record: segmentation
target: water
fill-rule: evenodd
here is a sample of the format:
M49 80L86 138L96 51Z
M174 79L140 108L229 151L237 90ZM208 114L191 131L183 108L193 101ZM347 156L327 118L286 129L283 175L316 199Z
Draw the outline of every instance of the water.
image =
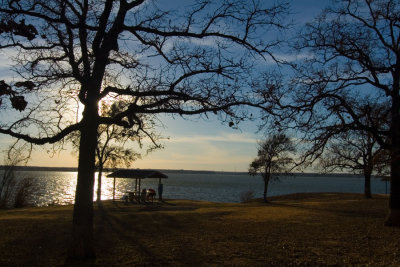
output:
M169 171L165 173L170 177L167 179L163 179L164 187L163 197L168 199L181 199L200 200L220 202L240 202L240 196L243 192L250 191L254 191L256 197L262 197L263 189L263 182L260 176L253 177L245 174L221 173L186 173ZM279 181L273 181L270 183L268 195L271 196L303 192L336 192L363 193L364 187L364 181L362 177L348 176L329 176L302 175L296 176L281 177ZM27 178L35 178L37 187L34 192L31 201L35 206L59 205L72 204L74 201L77 172L33 171L19 171L15 173L18 179ZM120 198L127 191L133 191L135 184L134 179L116 179L116 198ZM387 193L389 184L379 179L372 179L371 184L372 194L383 194ZM113 183L113 179L109 178L103 177L102 188L102 199L112 199ZM157 189L158 179L144 179L142 182L142 188L152 188ZM97 181L94 188L97 189Z

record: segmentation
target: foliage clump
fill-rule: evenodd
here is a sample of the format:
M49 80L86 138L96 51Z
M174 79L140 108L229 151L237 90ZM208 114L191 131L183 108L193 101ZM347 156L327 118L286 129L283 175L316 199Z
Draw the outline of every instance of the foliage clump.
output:
M33 193L37 190L37 183L34 178L27 178L29 177L21 178L17 177L15 171L17 165L27 161L26 160L20 150L16 150L10 150L7 157L5 159L5 165L3 174L1 178L0 187L0 208L18 208L27 206L31 205L31 201Z
M240 202L243 203L248 203L254 200L255 196L255 194L253 190L247 190L249 191L242 192L240 196Z

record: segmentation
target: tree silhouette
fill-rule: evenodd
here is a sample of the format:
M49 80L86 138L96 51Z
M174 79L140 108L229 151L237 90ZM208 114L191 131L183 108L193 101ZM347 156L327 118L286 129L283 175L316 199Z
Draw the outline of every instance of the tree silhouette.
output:
M336 1L312 22L308 23L294 43L295 53L303 55L301 59L289 63L295 73L286 89L280 88L282 98L276 100L277 105L282 111L279 117L281 127L296 128L307 150L304 158L313 161L321 155L329 140L342 133L351 130L368 132L382 148L389 151L391 163L391 185L389 202L390 210L385 225L400 225L400 82L400 26L398 22L400 18L400 5L398 0L347 0ZM388 121L387 125L378 123Z
M355 173L360 173L364 175L364 196L367 198L372 198L371 187L371 177L373 173L380 175L388 174L388 169L390 162L387 152L379 146L371 134L367 132L354 131L350 131L341 134L328 145L326 153L322 156L321 163L324 170L329 172L337 169L351 171Z
M1 21L30 21L40 35L30 40L18 36L12 31L5 34L0 48L13 50L14 71L25 81L34 83L34 90L21 88L17 91L29 98L29 104L21 114L12 121L2 121L0 132L35 144L55 144L73 132L80 132L77 186L73 216L72 243L69 253L70 258L89 258L94 256L93 243L93 190L98 129L100 125L116 125L146 134L143 128L143 120L161 113L178 115L217 114L223 120L234 122L246 116L246 110L239 108L243 105L259 105L262 100L256 97L249 86L256 60L274 57L271 50L281 42L266 37L271 36L270 32L285 28L282 19L287 9L287 3L279 3L266 8L261 1L196 1L192 4L173 11L171 5L164 9L158 7L156 1L133 0L105 0L101 1L87 0L64 0L46 1L10 0L0 6ZM99 102L115 100L128 102L124 109L110 116L99 115ZM75 114L77 102L84 107L82 116Z
M150 144L147 145L146 154L158 149L164 148L158 142L161 137L154 132L155 124L151 119L142 119L144 124L143 129L146 133L140 132L139 133L130 128L126 128L116 125L99 125L98 132L98 138L96 150L96 168L98 172L97 177L97 202L99 202L100 204L102 188L102 176L104 168L116 168L122 166L129 167L133 161L142 158L141 154L130 147L134 144L138 144L138 149L143 148L143 139L148 138ZM122 101L115 102L110 106L104 103L101 106L100 114L107 116L113 116L113 114L120 111L127 104ZM75 132L70 134L68 138L72 143L74 151L79 152L79 141L80 139L79 132Z
M294 163L292 157L287 153L291 152L295 152L295 148L291 140L284 133L280 133L269 136L266 140L259 143L258 154L256 158L251 162L249 169L249 175L257 175L259 172L262 176L264 181L264 192L263 194L264 202L268 202L267 197L268 186L271 179L276 178L280 175L288 173L288 166Z

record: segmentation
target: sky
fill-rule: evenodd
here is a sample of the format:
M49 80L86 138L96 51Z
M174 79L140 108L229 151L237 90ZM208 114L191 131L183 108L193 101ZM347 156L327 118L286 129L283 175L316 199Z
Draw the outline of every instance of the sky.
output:
M257 132L257 124L253 122L244 122L239 125L239 129L234 129L212 117L208 119L201 118L199 119L193 118L183 119L179 117L172 118L165 116L161 118L164 126L157 130L164 136L169 138L162 141L164 149L155 151L134 162L130 168L172 169L199 170L230 171L247 171L250 163L255 157L257 153L257 140L263 139L263 132ZM54 155L47 153L48 147L36 147L28 164L28 165L33 166L66 167L77 167L77 156L73 155L68 147ZM293 19L295 25L301 25L310 20L322 10L329 2L328 0L294 0L292 3L292 9L293 15L289 18ZM0 149L3 150L13 141L7 137L0 134ZM2 63L1 68L3 72L5 66Z

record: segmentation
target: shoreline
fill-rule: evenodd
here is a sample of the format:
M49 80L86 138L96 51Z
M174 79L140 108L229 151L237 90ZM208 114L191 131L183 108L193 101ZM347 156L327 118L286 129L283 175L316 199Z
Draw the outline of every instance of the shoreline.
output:
M224 171L202 170L195 170L173 169L151 169L167 173L168 174L174 173L179 174L216 174L239 175L248 175L248 172L238 171L235 172L231 171ZM57 167L35 166L15 166L15 171L31 171L33 172L37 171L52 172L77 172L77 167ZM346 177L363 178L363 174L343 173L335 173L337 172L328 173L306 172L295 172L289 175L300 177ZM103 170L105 173L114 171L113 169L106 168ZM372 178L377 179L382 179L382 177L372 175ZM6 166L4 165L0 165L0 170L4 170ZM146 169L138 169L139 170L148 170ZM116 168L119 169L126 169L124 168Z

